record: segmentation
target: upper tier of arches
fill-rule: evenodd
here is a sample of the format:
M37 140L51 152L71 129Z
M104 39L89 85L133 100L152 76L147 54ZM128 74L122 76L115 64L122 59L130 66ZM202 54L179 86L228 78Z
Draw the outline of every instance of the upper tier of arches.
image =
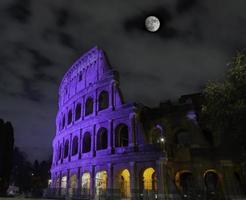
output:
M99 81L104 79L107 78L107 74L112 74L112 71L106 61L106 59L102 50L96 47L94 47L86 53L81 56L71 67L64 76L61 82L59 90L59 106L63 105L79 92L90 87Z

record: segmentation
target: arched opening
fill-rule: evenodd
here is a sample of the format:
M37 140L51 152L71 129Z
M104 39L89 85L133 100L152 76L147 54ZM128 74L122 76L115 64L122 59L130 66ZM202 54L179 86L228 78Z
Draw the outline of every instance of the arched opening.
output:
M72 123L72 110L70 110L68 114L68 125Z
M102 91L99 96L99 112L100 110L104 110L104 109L108 108L109 104L109 95L107 91Z
M75 120L79 120L81 116L81 105L79 102L76 106L75 116Z
M81 71L79 74L79 82L82 81L83 75Z
M85 116L89 115L93 113L93 99L90 97L88 97L86 101L85 108Z
M65 143L64 154L64 158L67 158L68 156L69 146L69 142L67 139Z
M119 183L121 195L122 198L129 198L130 196L130 172L126 169L124 169L120 174L119 179Z
M123 147L128 146L128 129L127 125L123 124L121 124L117 126L115 130L115 146L118 147Z
M157 179L155 171L152 167L145 169L143 173L142 179L143 183L142 186L143 184L143 189L149 191L157 191Z
M87 132L84 134L83 141L82 153L86 153L91 151L91 134L88 132Z
M76 193L77 185L77 176L78 175L74 174L72 176L71 174L70 181L70 185L69 192L70 196L71 196Z
M67 176L63 176L61 180L61 188L66 188L67 186Z
M86 172L87 173L83 173L81 180L82 193L86 195L89 195L90 193L90 173Z
M98 196L102 195L106 192L107 186L107 172L105 171L99 171L101 172L97 172L96 175L96 195Z
M78 152L78 138L76 135L73 139L72 146L72 156L76 155Z
M189 197L192 193L193 187L194 189L193 180L193 176L191 172L186 170L178 172L177 173L175 177L175 181L176 185L182 194L184 196Z
M176 143L178 147L186 147L190 145L191 143L191 138L190 133L185 130L181 130L177 132L176 135Z
M161 141L164 139L162 134L162 130L160 128L156 127L154 127L151 132L151 136L149 137L151 137L150 142L152 144L159 144L165 141Z
M64 195L66 194L67 182L67 176L63 176L61 180L61 194Z
M220 184L220 179L218 174L216 170L212 169L210 169L205 172L203 178L204 176L204 181L206 189L206 197L209 199L221 199L223 196L223 192L221 191Z
M108 141L107 134L107 129L105 128L101 128L98 130L97 137L97 150L100 150L107 149L107 139Z
M218 176L215 172L211 171L208 171L205 175L205 183L207 190L211 192L215 192L218 184Z
M65 115L63 115L62 122L62 129L66 128L65 127Z

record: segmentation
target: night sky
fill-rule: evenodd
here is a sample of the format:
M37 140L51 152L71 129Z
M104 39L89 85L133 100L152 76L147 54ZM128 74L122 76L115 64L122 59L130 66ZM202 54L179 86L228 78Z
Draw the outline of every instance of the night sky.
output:
M240 0L111 0L104 1L99 0L0 0L0 118L11 121L15 129L15 139L16 145L26 152L30 160L37 159L47 159L51 152L51 142L55 132L55 119L57 108L58 87L63 76L73 62L86 51L96 45L105 50L113 68L120 72L121 86L124 96L128 102L136 101L151 106L157 106L159 102L170 98L174 99L181 95L201 91L207 80L220 79L227 68L227 64L236 51L246 47L246 0ZM144 19L150 15L158 16L161 22L161 27L158 32L152 33L144 30Z

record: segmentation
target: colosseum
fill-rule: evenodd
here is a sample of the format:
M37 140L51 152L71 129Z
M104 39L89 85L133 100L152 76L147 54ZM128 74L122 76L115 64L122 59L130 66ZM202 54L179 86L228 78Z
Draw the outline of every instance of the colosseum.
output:
M173 103L169 101L162 103L156 108L150 108L141 104L133 103L125 103L123 96L119 87L119 75L108 63L103 51L97 47L94 47L78 59L65 74L59 87L59 107L56 119L56 134L53 140L53 159L51 171L51 181L50 188L55 196L83 199L179 199L188 198L199 199L203 196L220 199L226 195L238 194L240 190L240 180L241 174L239 169L233 161L221 159L212 152L209 140L204 134L198 123L199 104L200 94L182 96L179 102Z

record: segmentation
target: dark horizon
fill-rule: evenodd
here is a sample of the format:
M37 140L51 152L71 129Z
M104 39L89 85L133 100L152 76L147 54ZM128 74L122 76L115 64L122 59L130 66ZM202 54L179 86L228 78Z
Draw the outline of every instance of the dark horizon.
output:
M58 100L58 88L64 74L77 59L85 52L96 45L105 51L113 68L120 73L120 86L127 102L140 102L150 106L156 106L162 101L169 99L176 99L181 95L200 92L208 80L216 80L222 78L232 58L238 50L245 48L246 44L245 32L246 14L244 10L246 2L242 0L230 1L212 1L200 2L196 0L156 1L143 1L139 2L125 1L112 1L105 4L96 0L88 2L47 1L33 2L29 0L4 0L0 3L1 15L0 22L1 32L0 45L5 48L0 52L0 117L13 124L15 132L15 144L23 151L27 153L30 160L45 160L51 155L51 142L55 134L55 122ZM150 15L154 15L160 18L161 26L157 32L151 33L144 29L144 19Z

